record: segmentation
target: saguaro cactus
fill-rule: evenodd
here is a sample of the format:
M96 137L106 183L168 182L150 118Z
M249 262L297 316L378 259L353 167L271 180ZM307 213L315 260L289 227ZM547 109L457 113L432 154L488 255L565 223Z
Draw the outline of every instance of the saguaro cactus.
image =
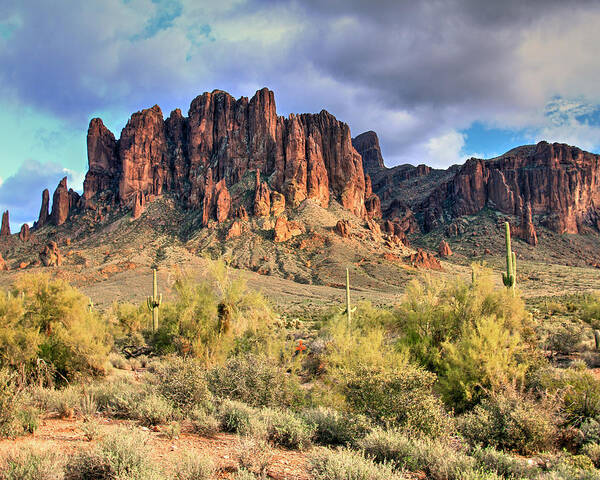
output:
M154 333L158 329L159 319L159 308L162 302L162 294L159 295L158 292L157 269L153 269L153 295L148 297L147 298L147 304L148 308L152 311L152 330Z
M350 289L349 270L350 269L346 268L346 307L345 311L347 315L347 322L349 326L351 322L351 315L355 310L356 312L356 307L351 307L350 294Z
M516 256L514 252L512 252L511 245L510 230L510 226L508 222L505 222L506 253L506 258L507 272L502 274L503 282L506 287L512 289L514 295L516 283Z

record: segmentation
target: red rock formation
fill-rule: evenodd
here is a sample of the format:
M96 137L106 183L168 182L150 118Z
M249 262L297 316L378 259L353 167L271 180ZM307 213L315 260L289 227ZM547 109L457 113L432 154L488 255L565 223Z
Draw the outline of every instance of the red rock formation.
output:
M351 234L351 225L349 221L345 220L339 220L336 225L334 229L337 234L344 238L349 238Z
M379 236L381 235L381 228L379 224L375 221L370 218L367 218L367 226L370 231L373 232L374 235Z
M234 217L239 219L242 221L247 221L248 219L248 214L244 206L239 206L235 209L234 216Z
M215 186L215 191L214 195L215 201L215 217L217 222L221 223L225 221L229 216L231 208L231 197L225 183L225 179L221 179Z
M302 226L297 222L292 221L288 221L286 215L282 215L277 218L274 229L274 242L285 242L295 236L302 234L304 230Z
M231 208L231 197L225 183L225 178L214 184L212 170L210 167L207 171L204 188L204 195L202 203L202 225L207 226L210 220L214 219L220 223L224 222L229 216Z
M254 209L254 216L268 216L270 212L271 205L270 192L267 182L261 182L260 177L260 170L256 170L256 184L255 188Z
M20 230L19 236L20 240L24 242L28 242L29 241L31 236L30 229L28 224L23 224Z
M243 230L242 222L238 219L237 219L233 221L233 222L226 235L226 240L230 240L232 238L238 237L242 234Z
M4 259L1 253L0 254L0 271L8 271L9 269L8 265Z
M59 266L62 264L63 258L58 248L57 243L53 241L49 241L42 251L39 255L40 260L44 266Z
M67 189L67 177L64 177L59 183L54 193L52 209L50 216L50 221L55 225L62 225L68 218L72 209L76 206L79 201L79 195L71 189Z
M365 177L365 205L367 216L370 218L376 218L378 219L382 217L381 204L379 197L373 193L372 188L371 177L367 174Z
M377 134L372 131L367 131L352 139L352 143L354 147L361 156L364 170L369 173L376 172L385 168L384 161L382 156Z
M197 97L191 104L187 119L177 109L164 121L159 106L138 112L132 116L117 142L98 118L91 121L88 133L88 159L90 167L84 186L84 205L90 207L105 194L126 203L138 191L153 195L169 192L182 199L188 207L198 208L213 202L205 201L207 172L210 166L214 185L223 179L228 187L240 180L248 170L258 170L268 177L271 188L282 193L294 206L306 198L312 199L323 206L328 206L331 194L345 207L360 216L365 216L364 195L364 175L360 156L352 147L349 128L324 110L318 114L293 115L288 118L277 117L273 92L263 88L249 101L244 97L237 100L225 92L216 90Z
M272 192L271 199L271 216L277 217L282 214L285 210L285 196L278 192Z
M92 200L98 195L104 195L111 196L117 193L117 188L121 166L117 153L117 144L114 135L104 125L101 119L95 118L90 121L87 136L87 144L88 162L89 166L84 183L83 205L88 206L92 206Z
M451 256L453 253L447 241L443 240L442 240L439 245L438 250L439 256L443 258L446 257Z
M42 193L42 202L38 219L38 221L34 223L34 228L40 228L44 226L48 222L50 214L49 213L49 192L46 188Z
M522 239L532 246L536 246L538 242L537 235L533 222L531 205L527 204L526 208L522 210L523 212L521 216L519 227L512 227L513 234L517 237Z
M10 225L9 218L9 212L7 209L2 215L2 221L0 229L0 237L6 237L11 235Z
M134 197L132 211L132 219L138 219L142 214L145 208L145 195L141 192L137 192Z
M559 233L577 233L582 223L592 223L600 214L595 205L600 205L600 156L564 144L541 142L536 145L516 148L497 158L490 160L470 159L461 167L453 178L432 195L427 210L439 212L429 217L439 217L441 211L445 211L452 216L473 215L487 206L511 215L520 215L521 205L530 205L533 215L540 216L547 227ZM434 222L426 228L436 227ZM446 204L451 206L448 211Z
M410 262L412 266L419 268L423 268L437 270L442 270L441 264L437 258L431 254L419 248L416 253L410 255Z

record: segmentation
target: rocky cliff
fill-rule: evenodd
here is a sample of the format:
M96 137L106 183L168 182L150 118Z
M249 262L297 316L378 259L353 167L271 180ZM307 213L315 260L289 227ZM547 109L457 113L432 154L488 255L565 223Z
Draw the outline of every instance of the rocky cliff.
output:
M289 205L296 206L307 198L326 208L333 197L357 216L365 217L365 180L361 158L352 145L349 127L328 113L292 115L286 118L277 115L273 92L263 88L249 100L245 96L237 100L225 92L216 90L193 99L186 118L177 108L165 121L160 107L156 106L133 114L117 141L100 119L92 119L87 136L89 169L85 180L81 208L94 208L98 202L136 205L136 215L139 211L140 195L151 197L167 193L173 194L188 207L202 209L202 223L207 224L211 220L222 221L231 216L238 206L232 205L228 189L241 180L246 172L259 171L266 184L258 184L264 198L266 190L282 193Z
M409 212L419 219L420 227L426 232L450 223L458 217L476 214L486 207L515 217L514 233L533 245L538 244L534 225L542 225L558 233L578 233L585 224L600 229L600 156L563 144L545 142L516 148L499 157L488 160L471 158L463 166L453 166L446 170L437 170L424 166L403 165L389 169L384 167L376 135L371 131L356 137L353 141L372 180L372 189L381 198L384 218L397 218Z

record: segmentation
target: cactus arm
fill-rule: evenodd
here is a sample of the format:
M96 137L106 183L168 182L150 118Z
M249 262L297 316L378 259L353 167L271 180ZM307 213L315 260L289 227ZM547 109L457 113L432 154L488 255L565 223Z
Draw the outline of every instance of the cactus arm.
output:
M147 305L148 309L152 311L152 329L154 333L158 329L159 315L159 308L162 303L162 294L158 295L158 288L157 273L156 269L153 269L153 295L147 297Z
M515 287L516 283L516 254L512 250L511 245L510 230L510 226L508 222L505 222L505 231L506 253L506 273L502 274L503 283L507 288L511 288L514 294Z

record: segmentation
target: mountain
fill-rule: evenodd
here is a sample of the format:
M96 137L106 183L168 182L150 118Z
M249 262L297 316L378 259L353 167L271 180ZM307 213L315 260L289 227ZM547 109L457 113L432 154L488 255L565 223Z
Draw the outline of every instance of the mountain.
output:
M133 114L117 138L98 117L90 121L87 138L88 168L82 196L68 187L66 178L61 180L51 198L48 190L43 191L39 218L31 229L25 224L19 233L10 235L9 212L4 212L0 239L1 269L11 269L0 277L0 286L19 270L42 270L49 268L90 293L97 305L109 304L116 299L140 300L147 293L137 280L152 267L159 267L163 275L181 268L202 274L202 256L225 258L231 266L253 273L253 279L280 298L303 290L299 304L311 297L325 306L344 282L346 266L351 268L352 284L358 297L378 301L384 295L394 295L398 287L423 269L468 275L470 262L481 260L498 269L503 266L503 221L510 221L517 253L524 272L521 285L544 289L563 288L565 283L536 273L548 264L582 269L572 276L578 289L594 286L596 276L588 267L600 265L599 156L566 145L541 142L537 145L518 147L495 159L470 159L463 165L438 170L424 165L386 168L376 132L368 131L351 139L349 126L328 113L277 116L273 91L261 89L251 98L235 98L219 89L193 99L186 116L177 108L165 119L158 105Z

